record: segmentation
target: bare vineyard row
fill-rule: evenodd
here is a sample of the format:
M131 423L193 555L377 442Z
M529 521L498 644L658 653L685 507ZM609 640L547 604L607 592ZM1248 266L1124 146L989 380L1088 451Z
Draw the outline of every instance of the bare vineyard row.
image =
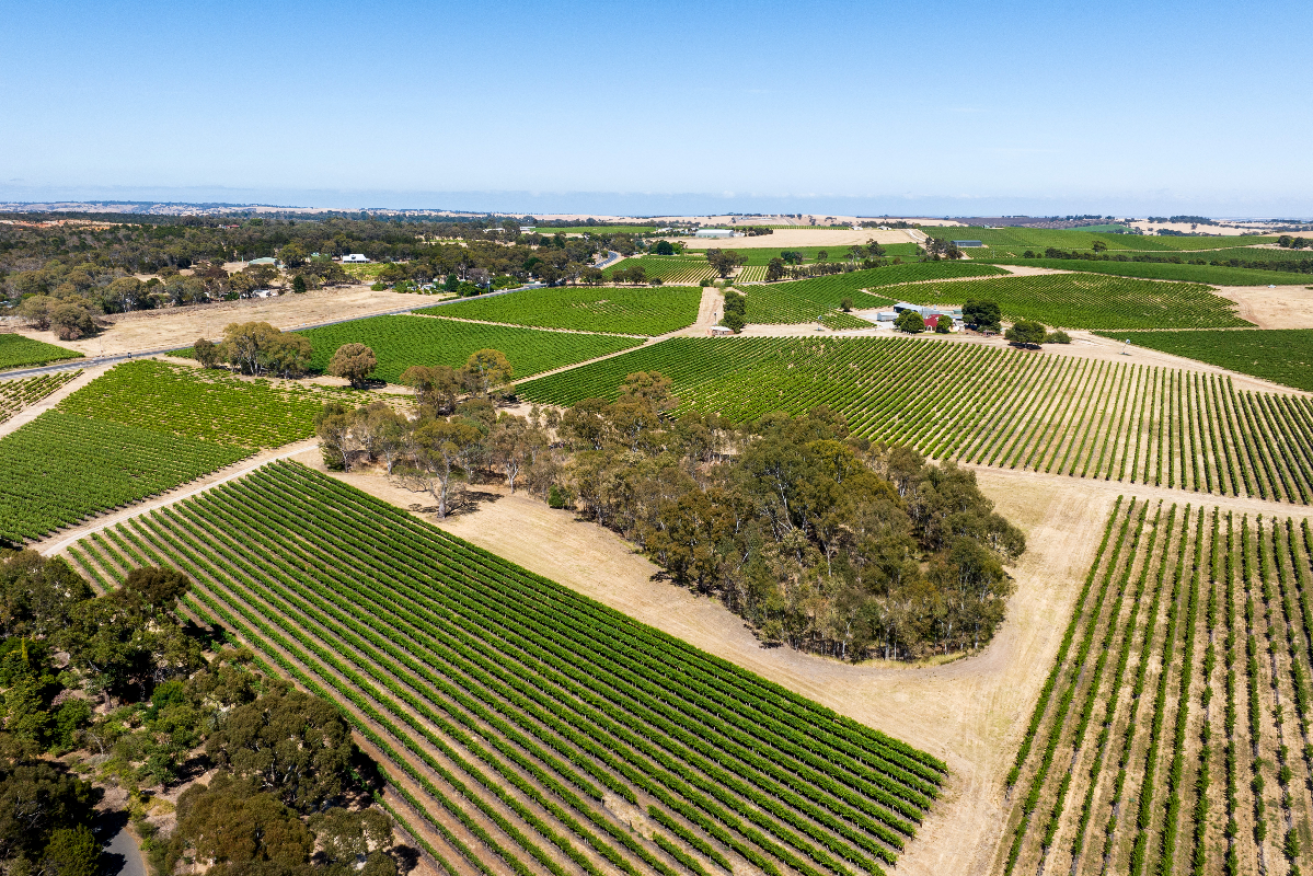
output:
M1004 874L1250 874L1298 874L1313 818L1313 755L1309 652L1313 642L1313 586L1310 581L1313 534L1306 521L1252 519L1219 510L1118 501L1008 779L1012 807L1001 865Z

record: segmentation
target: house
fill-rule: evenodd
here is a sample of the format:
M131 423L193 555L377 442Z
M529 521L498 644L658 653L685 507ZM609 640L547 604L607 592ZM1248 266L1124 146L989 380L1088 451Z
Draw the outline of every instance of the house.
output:
M344 264L366 264L370 261L364 254L354 253L342 256L341 261Z
M894 305L894 310L897 315L907 310L916 311L924 320L933 315L944 315L960 321L963 315L961 308L954 308L916 305L905 302L901 302Z
M534 226L519 226L519 233L524 234L529 234L534 232L536 227Z
M701 228L694 233L694 238L713 239L727 239L735 236L735 232L729 229Z
M724 337L733 335L732 329L722 326L711 326L710 333L712 337Z
M267 298L276 297L281 293L279 291L274 289L265 288L263 289L255 289L250 293L250 297L263 299Z
M978 240L954 240L950 242L959 249L966 248L983 248L983 243Z

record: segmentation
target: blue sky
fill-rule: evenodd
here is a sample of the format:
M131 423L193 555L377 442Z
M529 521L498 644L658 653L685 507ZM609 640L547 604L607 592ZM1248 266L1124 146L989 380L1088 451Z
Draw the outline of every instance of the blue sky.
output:
M0 36L0 199L93 198L248 201L342 207L377 206L658 213L714 210L948 214L1051 213L1313 215L1313 96L1306 73L1313 58L1313 15L1297 2L808 2L693 2L283 3L8 3Z

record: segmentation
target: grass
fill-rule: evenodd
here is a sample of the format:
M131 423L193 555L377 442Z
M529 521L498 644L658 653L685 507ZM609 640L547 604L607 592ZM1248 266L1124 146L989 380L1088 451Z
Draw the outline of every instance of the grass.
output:
M1141 331L1130 335L1099 333L1120 340L1129 336L1132 344L1209 363L1233 371L1268 380L1302 390L1313 392L1313 329L1284 329L1279 330L1229 331Z
M891 306L894 302L887 298L865 293L861 290L880 288L933 279L1002 275L1004 271L989 265L958 262L926 262L890 266L802 280L748 286L743 290L748 296L748 323L795 324L815 321L819 314L838 310L844 298L852 298L855 309L873 309ZM848 314L837 313L829 318L838 320L831 328L869 327L870 322Z
M645 335L661 335L690 325L697 319L703 289L696 287L654 287L590 289L584 288L550 288L527 290L509 295L453 304L422 310L417 313L539 327Z
M0 334L0 371L22 367L37 366L68 359L83 358L83 353L32 339L16 334Z
M953 240L979 240L989 248L985 250L966 250L973 255L980 252L999 257L1021 257L1027 248L1040 254L1050 246L1065 251L1091 251L1095 242L1105 243L1109 251L1143 251L1166 252L1190 251L1276 241L1274 236L1187 237L1136 235L1094 232L1083 229L1045 229L1018 227L990 229L975 227L952 227L948 228L922 227L922 231L932 237Z
M680 409L719 414L739 423L776 411L800 414L822 403L845 416L854 435L878 442L910 444L933 458L1235 495L1257 496L1305 504L1313 500L1313 457L1302 438L1313 415L1313 402L1299 397L1235 390L1228 377L1139 365L1129 360L1093 360L921 338L814 337L810 338L678 338L516 386L521 397L529 401L567 406L588 397L614 398L627 374L655 370L671 378Z
M963 304L967 298L994 300L1000 305L1004 320L1028 319L1063 328L1102 329L1209 328L1250 326L1248 322L1235 315L1236 304L1218 295L1205 285L1163 282L1083 273L1026 276L948 283L929 283L889 289L887 294L903 296L912 303L932 305Z
M407 367L414 365L462 367L472 354L483 349L497 349L507 356L517 377L523 377L637 346L643 342L635 338L603 335L570 333L516 327L483 325L425 316L378 316L300 332L312 341L313 351L312 368L325 369L333 353L343 344L357 342L370 346L379 361L373 374L374 378L396 383Z
M1101 261L1077 259L994 259L979 255L976 260L988 262L1030 266L1107 275L1208 284L1218 286L1271 285L1291 285L1310 281L1308 275L1282 271L1257 270L1244 268L1155 262L1139 262Z
M84 539L69 554L89 575L120 581L130 567L162 561L186 571L197 583L186 601L191 612L232 629L263 658L310 689L343 703L345 715L381 753L381 768L417 790L404 816L445 837L446 871L460 872L497 857L516 872L569 872L555 862L570 859L588 873L704 874L712 870L848 875L850 866L872 873L895 862L938 793L947 771L940 761L439 530L404 511L302 466L282 462L183 503ZM629 812L650 816L643 832L632 830Z

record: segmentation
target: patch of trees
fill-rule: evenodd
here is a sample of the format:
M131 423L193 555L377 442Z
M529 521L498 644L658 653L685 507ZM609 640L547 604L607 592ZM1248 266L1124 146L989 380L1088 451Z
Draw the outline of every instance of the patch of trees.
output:
M1072 341L1066 332L1060 330L1050 331L1041 323L1029 320L1018 320L1004 332L1004 337L1011 345L1024 349L1037 349L1044 343L1068 344Z
M732 290L727 290L724 294L724 314L721 321L722 325L732 330L735 334L739 334L747 323L747 296Z
M1292 237L1288 235L1283 235L1278 238L1277 243L1279 247L1291 249L1301 249L1313 247L1313 239L1301 237Z
M98 597L66 561L29 551L0 554L0 863L7 873L94 876L100 870L101 844L94 808L107 785L124 788L132 802L151 789L162 790L191 782L179 797L177 826L165 837L140 805L130 809L135 828L156 872L250 872L252 867L279 874L344 876L365 870L372 876L394 876L410 852L394 848L390 819L367 804L378 784L376 768L353 747L349 729L335 705L257 672L250 652L215 645L222 640L184 621L177 608L192 582L172 568L142 567L129 573L118 588ZM215 770L207 785L193 782ZM76 761L80 777L66 768Z
M936 261L945 259L956 260L963 258L965 254L950 240L941 238L929 237L923 246L931 259Z
M908 448L873 445L850 436L843 418L821 407L800 418L777 413L742 427L694 412L675 417L670 379L654 372L629 375L615 400L587 399L563 411L533 409L527 418L497 411L492 395L461 395L456 377L443 371L418 384L421 413L412 419L377 406L352 411L325 408L324 418L339 418L320 433L326 460L342 468L377 464L398 480L435 497L440 515L457 509L465 484L499 481L622 534L655 560L675 582L717 598L750 623L764 641L856 660L877 656L900 660L977 648L989 640L1001 619L1012 585L1003 567L1026 549L1023 535L994 511L970 472L949 464L933 466Z
M1001 330L1001 307L993 300L969 299L965 303L963 309L963 320L964 324L982 332L992 332L996 333Z
M708 249L707 254L707 261L720 277L728 277L733 270L747 263L746 257L734 250Z
M229 367L240 373L250 375L271 375L283 378L303 377L308 371L313 350L309 339L295 333L283 332L264 322L230 323L224 330L224 339L217 344L201 337L193 344L193 352L198 362L205 368ZM347 367L347 362L341 362L342 367ZM346 345L357 347L364 345Z

